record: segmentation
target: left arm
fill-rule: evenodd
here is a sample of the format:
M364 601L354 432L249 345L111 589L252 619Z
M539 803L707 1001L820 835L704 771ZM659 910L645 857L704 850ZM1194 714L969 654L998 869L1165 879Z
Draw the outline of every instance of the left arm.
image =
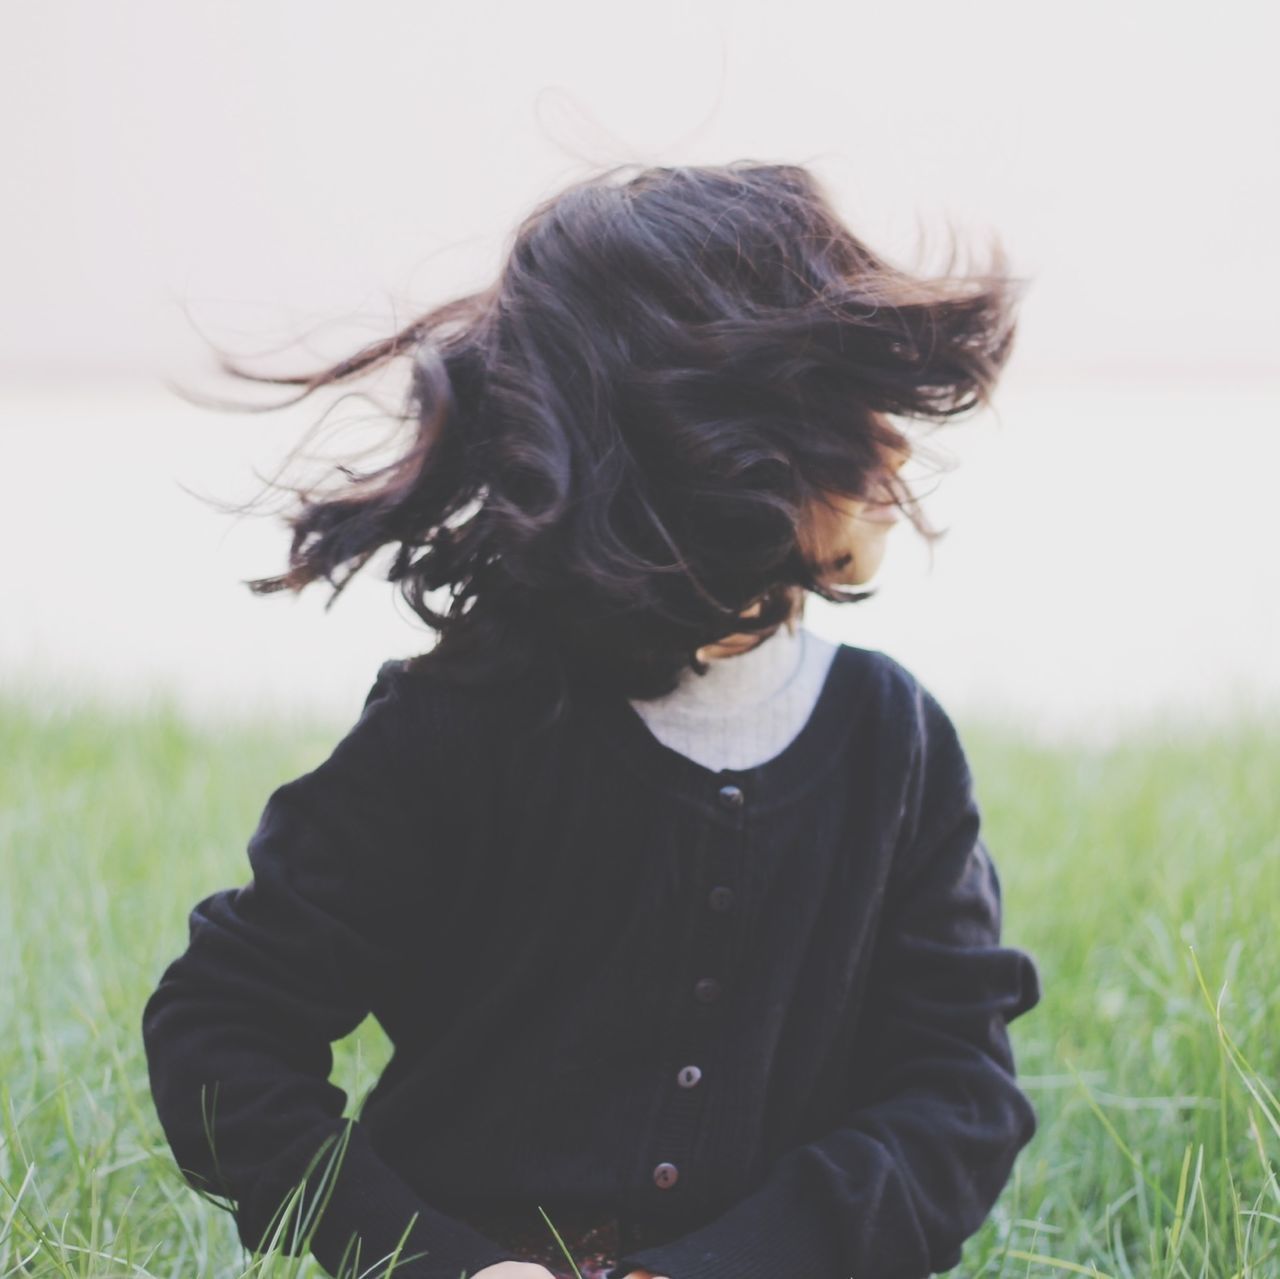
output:
M980 820L968 767L953 725L926 689L917 688L921 744L914 781L920 796L917 819L891 874L860 1033L866 1055L850 1088L850 1110L842 1123L820 1138L782 1155L756 1190L708 1224L671 1242L633 1251L618 1260L617 1275L643 1268L674 1279L919 1279L959 1264L963 1242L983 1224L1007 1182L1017 1155L1036 1133L1037 1114L1017 1083L1007 1024L1040 1002L1039 976L1031 956L1000 944L1002 888L979 829Z

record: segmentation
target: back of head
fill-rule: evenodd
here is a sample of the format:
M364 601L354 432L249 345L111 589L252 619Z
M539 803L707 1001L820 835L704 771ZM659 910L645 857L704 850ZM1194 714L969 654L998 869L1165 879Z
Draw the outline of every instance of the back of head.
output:
M936 539L909 489L884 468L889 451L914 449L890 417L938 424L987 402L1011 349L1018 282L1004 274L1001 250L982 274L917 276L878 257L841 222L817 179L803 166L737 162L719 166L615 167L576 183L535 207L514 231L500 274L489 287L432 309L399 332L307 378L262 378L224 361L238 377L302 385L301 397L400 357L411 361L404 415L413 437L393 462L364 476L345 466L337 493L301 492L287 573L249 583L254 591L299 590L323 576L338 592L376 550L396 548L389 573L412 608L441 638L421 660L464 681L489 681L535 671L565 690L582 683L644 698L670 691L702 646L745 631L769 633L801 612L808 591L836 602L858 602L872 593L842 590L812 553L812 517L832 497L862 498L885 487L923 537ZM425 596L439 589L449 598L438 611Z

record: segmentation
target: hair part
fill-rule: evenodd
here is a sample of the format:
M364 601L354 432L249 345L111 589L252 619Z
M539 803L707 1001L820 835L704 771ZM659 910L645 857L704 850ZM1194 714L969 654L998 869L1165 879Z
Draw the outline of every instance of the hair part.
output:
M841 222L820 182L804 167L738 161L718 166L610 167L540 202L514 229L503 267L490 287L448 301L338 362L298 377L256 374L221 355L222 370L249 381L301 388L282 408L401 359L409 363L409 388L398 418L411 435L392 461L364 474L342 464L337 492L279 484L297 498L286 572L246 582L254 593L295 592L322 578L333 588L327 607L381 547L395 548L387 579L440 639L415 661L466 682L487 682L534 669L556 677L560 710L571 685L586 683L642 699L671 691L700 648L737 632L769 633L801 615L809 592L837 603L858 603L876 593L837 586L807 552L810 522L831 497L891 499L930 546L945 534L928 524L911 489L884 466L889 451L919 451L890 418L938 425L987 404L1010 353L1021 281L1009 277L998 240L982 273L955 273L956 249L942 275L913 275L875 254ZM425 597L447 591L447 605L437 611Z

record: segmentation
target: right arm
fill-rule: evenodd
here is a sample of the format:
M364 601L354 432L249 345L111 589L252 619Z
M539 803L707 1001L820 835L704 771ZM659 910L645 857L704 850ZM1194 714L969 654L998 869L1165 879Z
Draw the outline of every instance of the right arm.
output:
M273 1218L306 1175L302 1201L275 1242L287 1256L309 1250L331 1275L351 1269L353 1235L359 1238L359 1266L381 1275L398 1246L397 1279L459 1279L459 1275L538 1276L542 1268L509 1269L497 1263L518 1263L509 1251L429 1204L377 1153L358 1118L344 1119L347 1094L330 1081L333 1042L354 1031L370 1010L372 992L398 977L391 941L408 921L398 913L412 897L395 877L423 847L423 830L406 816L423 782L408 730L409 702L390 661L381 667L359 720L319 767L273 790L248 845L251 882L204 897L189 913L189 947L166 968L143 1010L142 1030L155 1109L183 1176L194 1188L230 1199L241 1242L255 1252L272 1244Z

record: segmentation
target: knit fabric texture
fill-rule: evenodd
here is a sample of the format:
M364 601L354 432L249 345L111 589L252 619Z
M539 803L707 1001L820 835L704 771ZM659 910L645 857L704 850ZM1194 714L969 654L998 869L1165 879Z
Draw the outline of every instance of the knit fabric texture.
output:
M742 766L723 767L723 739L707 764L671 748L630 700L583 687L560 720L549 718L549 682L532 676L487 686L455 684L419 658L383 662L356 721L316 767L272 789L247 844L248 879L209 892L190 909L184 946L161 974L140 1018L153 1099L176 1163L191 1186L227 1199L246 1247L313 1254L328 1273L391 1273L404 1279L456 1279L520 1254L477 1227L487 1212L584 1219L615 1214L622 1225L615 1277L641 1267L672 1279L917 1279L956 1266L1037 1129L1036 1111L1017 1081L1009 1025L1040 1001L1038 970L1029 952L1002 940L1001 882L982 830L971 772L954 725L935 697L902 665L882 651L839 644L800 729L756 738ZM354 1099L332 1079L332 1047L372 1014L395 1050L370 1092ZM816 667L797 665L796 702L778 722L790 724ZM760 659L783 689L786 643Z
M799 625L794 633L784 624L764 641L746 652L715 658L704 675L686 668L676 689L658 699L632 699L630 703L661 742L711 769L744 769L762 763L780 752L796 737L812 713L838 646Z

